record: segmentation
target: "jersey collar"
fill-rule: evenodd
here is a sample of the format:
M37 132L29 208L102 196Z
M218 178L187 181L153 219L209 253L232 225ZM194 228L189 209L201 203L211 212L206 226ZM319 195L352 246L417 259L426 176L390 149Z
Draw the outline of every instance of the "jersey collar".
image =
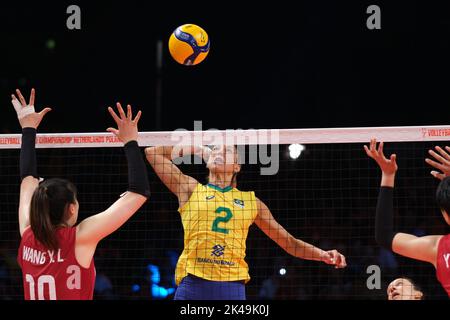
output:
M230 191L233 189L231 186L228 186L224 188L220 188L220 187L210 183L208 183L207 186L223 193Z

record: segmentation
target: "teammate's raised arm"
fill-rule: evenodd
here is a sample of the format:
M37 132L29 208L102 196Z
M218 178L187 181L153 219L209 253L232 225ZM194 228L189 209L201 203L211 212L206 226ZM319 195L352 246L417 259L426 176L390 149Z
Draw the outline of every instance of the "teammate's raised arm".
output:
M126 193L111 206L103 212L83 220L77 227L77 257L82 265L88 265L98 242L116 230L128 220L145 202L150 195L150 191L146 167L143 158L143 156L137 142L138 134L137 126L141 115L140 110L137 115L133 120L131 106L127 105L127 115L123 110L119 102L117 106L119 112L119 116L114 112L112 108L108 108L111 115L117 124L117 128L108 128L108 130L118 137L124 144L124 150L127 158L128 166L128 188Z
M34 105L35 101L35 89L32 88L28 104L19 89L16 89L17 98L15 94L11 95L13 106L17 114L18 119L22 129L22 141L20 157L20 176L22 181L20 188L19 217L19 229L21 237L26 228L30 225L30 207L32 196L38 185L38 180L36 156L35 145L37 128L46 114L52 109L46 107L40 112L36 114Z

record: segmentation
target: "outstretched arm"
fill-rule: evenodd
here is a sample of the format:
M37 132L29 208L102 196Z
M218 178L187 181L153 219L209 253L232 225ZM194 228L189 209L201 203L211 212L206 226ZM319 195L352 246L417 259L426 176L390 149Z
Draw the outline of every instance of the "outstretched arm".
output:
M385 248L403 256L422 261L429 262L435 265L438 245L441 236L429 236L419 237L409 234L395 232L393 224L393 197L395 178L398 167L396 163L396 154L390 156L389 160L384 156L383 149L384 144L381 141L377 149L376 144L376 140L372 139L370 143L370 147L364 146L367 155L375 160L379 166L382 172L381 186L376 209L375 235L377 243Z
M256 225L270 238L274 241L289 254L298 258L309 260L321 261L333 265L337 268L342 268L346 267L346 261L344 256L335 250L325 251L301 240L295 238L280 225L275 219L266 204L257 198L258 214L255 220Z
M139 112L133 121L131 108L128 104L127 116L118 102L117 107L120 114L120 119L111 108L108 109L112 116L116 122L118 129L110 128L108 130L117 136L124 144L124 150L127 158L128 166L128 191L118 200L106 210L96 215L90 217L82 221L77 228L77 246L84 246L90 249L95 248L98 242L116 230L126 222L145 202L150 195L148 178L145 164L140 150L137 143L138 133L137 127L141 112Z
M161 180L168 188L173 193L178 197L180 207L187 201L198 183L196 179L187 175L183 174L179 168L172 161L179 157L194 154L201 156L206 162L209 155L209 149L201 146L197 147L191 146L182 147L160 146L158 147L150 147L145 149L146 157L148 161L155 171L155 172Z
M431 175L440 180L444 179L445 177L450 176L450 147L448 146L445 147L445 150L440 147L441 146L436 146L435 149L437 151L431 150L428 151L430 156L431 156L435 159L425 158L426 163L427 163L439 171L435 170L431 171Z
M22 141L20 157L20 173L22 181L20 188L19 213L19 227L20 235L22 236L25 229L30 225L29 218L31 200L34 192L39 183L38 179L37 170L35 146L36 134L37 129L44 116L52 109L46 108L39 113L36 113L34 108L35 94L35 90L32 89L28 105L20 90L16 90L17 98L13 93L11 96L13 105L16 111L22 130Z

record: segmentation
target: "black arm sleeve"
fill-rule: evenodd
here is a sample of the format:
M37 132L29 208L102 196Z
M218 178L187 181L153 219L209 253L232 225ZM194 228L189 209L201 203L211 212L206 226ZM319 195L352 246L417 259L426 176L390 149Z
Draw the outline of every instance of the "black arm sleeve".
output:
M128 163L128 191L140 194L148 198L150 195L150 188L148 178L147 169L137 142L138 141L131 141L124 145L124 149Z
M394 188L390 187L381 187L380 190L376 210L375 233L375 237L378 244L383 247L389 250L392 250L392 242L396 233L393 226L393 216L394 212L393 207L393 198Z
M36 136L36 129L32 128L22 128L22 136L20 158L20 175L22 180L28 176L32 176L38 179L37 169L36 152L35 148Z

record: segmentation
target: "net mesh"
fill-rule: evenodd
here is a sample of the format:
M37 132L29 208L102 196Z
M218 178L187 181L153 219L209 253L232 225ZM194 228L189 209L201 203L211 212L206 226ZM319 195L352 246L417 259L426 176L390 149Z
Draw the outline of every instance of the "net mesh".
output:
M321 143L307 145L298 159L290 159L287 144L279 145L280 168L276 175L266 176L260 174L260 164L244 164L238 178L239 190L254 190L257 197L266 203L276 220L294 236L326 250L336 249L346 256L348 265L347 269L337 270L322 263L297 259L287 254L254 225L250 229L246 244L246 254L251 280L246 286L247 299L386 299L386 288L389 282L400 276L410 277L421 287L428 299L442 299L446 296L436 279L434 268L430 265L401 257L379 248L374 239L374 217L380 179L380 172L374 161L366 157L361 143ZM152 197L126 224L99 244L95 257L97 275L95 299L173 299L175 265L183 249L183 231L176 198L162 183L149 167ZM43 178L60 177L73 181L79 190L80 220L104 210L117 199L127 186L127 167L122 148L57 148L38 149L38 172ZM448 233L448 229L434 201L435 190L438 183L429 173L430 169L424 161L428 151L436 142L387 142L384 154L396 153L399 167L395 192L395 229L417 235ZM21 274L16 259L19 237L17 215L19 192L18 149L2 149L0 153L0 201L1 205L0 242L0 299L23 299ZM202 183L206 183L207 171L205 165L180 165L184 173L192 176ZM370 290L366 284L370 275L366 269L373 264L381 269L381 289Z

